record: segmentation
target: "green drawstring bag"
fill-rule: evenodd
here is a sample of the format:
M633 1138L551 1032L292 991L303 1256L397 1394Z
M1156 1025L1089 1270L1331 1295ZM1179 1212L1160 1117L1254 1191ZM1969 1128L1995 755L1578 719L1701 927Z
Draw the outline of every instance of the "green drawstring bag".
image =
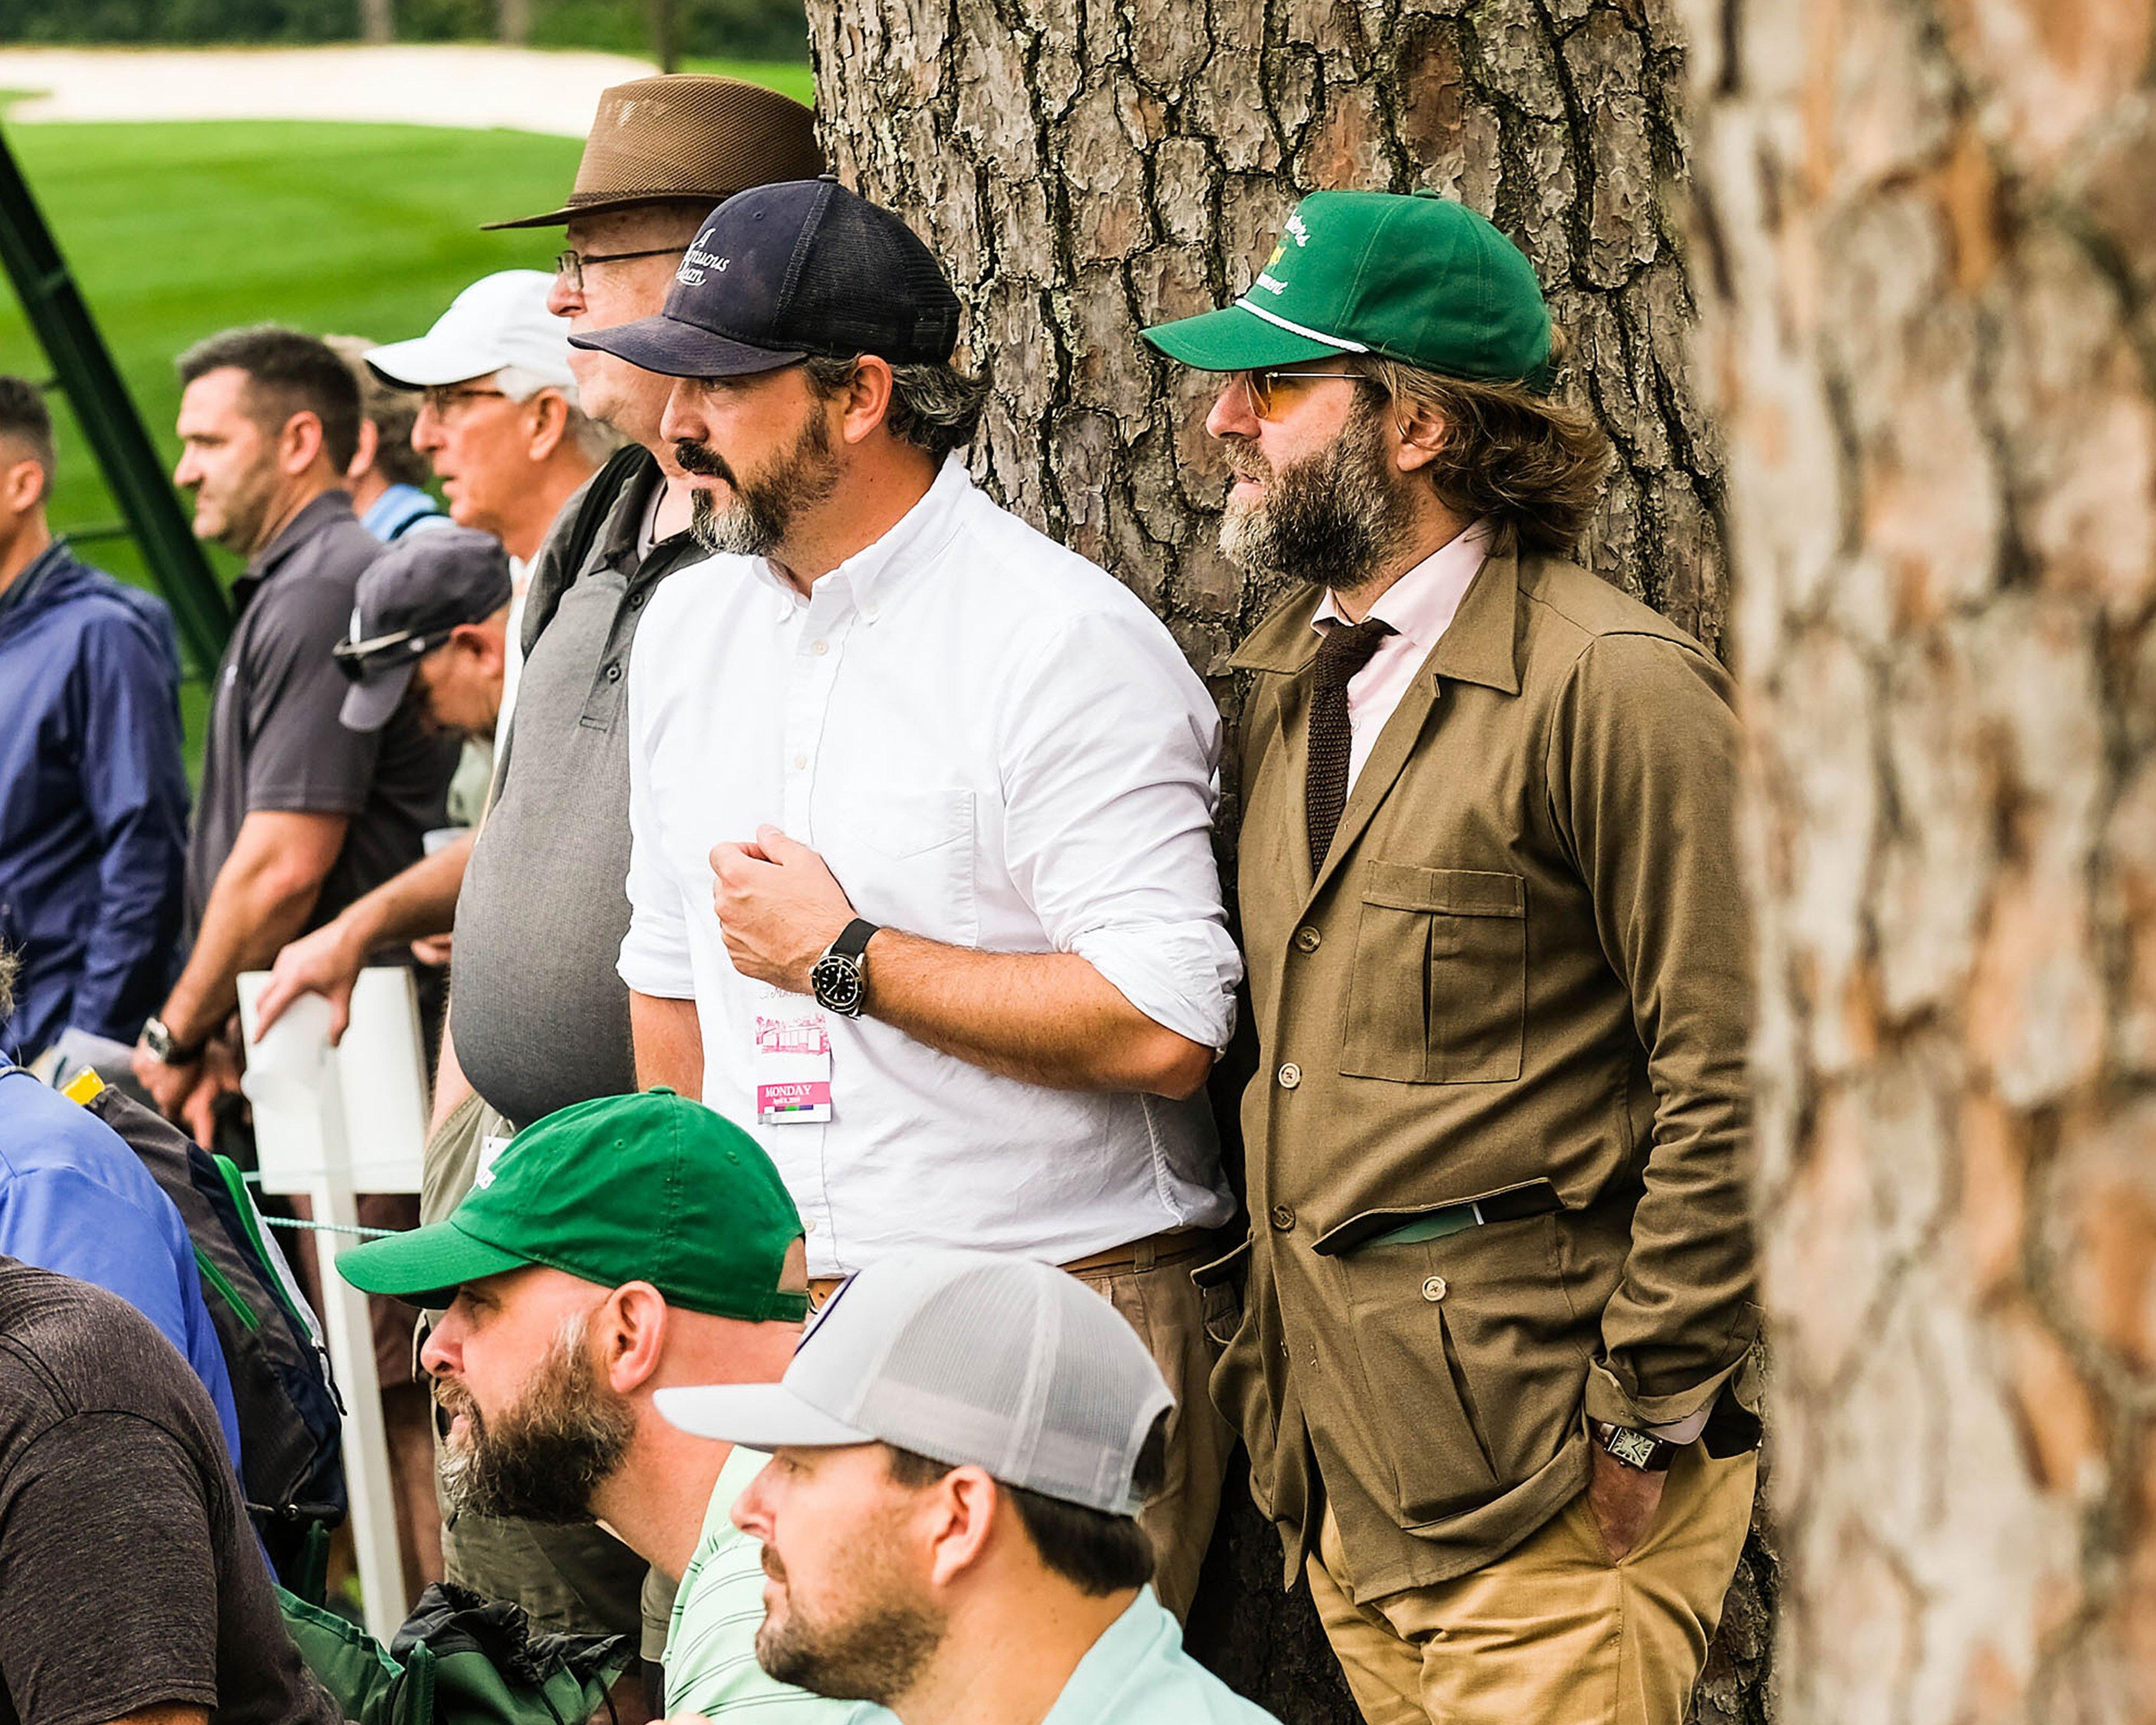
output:
M534 1630L522 1609L510 1602L490 1600L451 1584L429 1585L387 1651L360 1627L280 1588L278 1594L285 1624L305 1661L352 1725L582 1725L597 1712L613 1712L608 1691L634 1664L637 1651L631 1636L583 1636Z

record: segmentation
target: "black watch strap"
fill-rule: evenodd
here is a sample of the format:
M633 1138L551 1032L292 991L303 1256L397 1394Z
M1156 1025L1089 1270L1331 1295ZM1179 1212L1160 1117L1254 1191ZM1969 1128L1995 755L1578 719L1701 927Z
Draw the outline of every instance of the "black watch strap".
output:
M828 948L829 954L859 961L874 934L879 931L880 926L857 917L850 922Z

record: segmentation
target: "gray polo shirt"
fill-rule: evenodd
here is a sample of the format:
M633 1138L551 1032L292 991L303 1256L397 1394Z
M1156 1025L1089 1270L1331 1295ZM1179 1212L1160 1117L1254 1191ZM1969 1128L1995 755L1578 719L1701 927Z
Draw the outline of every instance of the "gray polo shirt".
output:
M685 531L640 553L639 534L662 479L655 460L641 450L616 458L564 507L533 566L517 698L509 732L499 740L494 798L467 865L456 911L452 1028L459 1063L480 1097L520 1127L572 1103L636 1088L626 991L615 967L630 914L624 886L629 850L626 694L630 645L652 590L670 572L706 555ZM588 494L607 512L577 569L567 567L574 526Z
M430 732L414 706L401 711L377 734L351 732L338 717L349 685L335 663L331 649L347 634L357 578L383 548L357 521L346 492L333 490L304 506L255 559L233 590L239 616L217 672L187 869L187 927L191 940L246 814L259 810L346 815L350 825L305 927L314 928L424 855L424 834L444 824L446 792L460 752L456 738Z

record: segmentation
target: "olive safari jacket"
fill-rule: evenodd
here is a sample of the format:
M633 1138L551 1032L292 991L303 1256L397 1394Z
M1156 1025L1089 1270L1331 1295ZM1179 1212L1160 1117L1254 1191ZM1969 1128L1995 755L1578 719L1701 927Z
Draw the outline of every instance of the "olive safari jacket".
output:
M1330 1501L1358 1601L1471 1573L1519 1543L1584 1487L1589 1471L1588 1418L1635 1425L1681 1421L1731 1389L1756 1404L1748 1361L1758 1325L1748 1194L1748 933L1732 818L1739 740L1728 677L1699 643L1579 567L1501 551L1491 554L1352 787L1330 855L1313 881L1305 834L1305 759L1316 593L1276 610L1235 658L1255 675L1243 721L1240 896L1262 1066L1243 1102L1251 1240L1199 1275L1226 1351L1212 1381L1215 1399L1248 1442L1255 1495L1281 1528L1291 1584ZM1467 1226L1456 1207L1477 1200L1485 1221Z

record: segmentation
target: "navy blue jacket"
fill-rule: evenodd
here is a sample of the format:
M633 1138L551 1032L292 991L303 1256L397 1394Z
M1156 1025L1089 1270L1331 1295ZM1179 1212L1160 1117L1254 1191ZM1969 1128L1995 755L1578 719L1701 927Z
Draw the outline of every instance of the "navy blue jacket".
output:
M14 1016L0 1025L0 1052L32 1059L69 1025L131 1044L172 982L181 918L188 798L177 699L178 662L171 614L161 602L85 565L57 542L0 594L0 938L22 958Z

